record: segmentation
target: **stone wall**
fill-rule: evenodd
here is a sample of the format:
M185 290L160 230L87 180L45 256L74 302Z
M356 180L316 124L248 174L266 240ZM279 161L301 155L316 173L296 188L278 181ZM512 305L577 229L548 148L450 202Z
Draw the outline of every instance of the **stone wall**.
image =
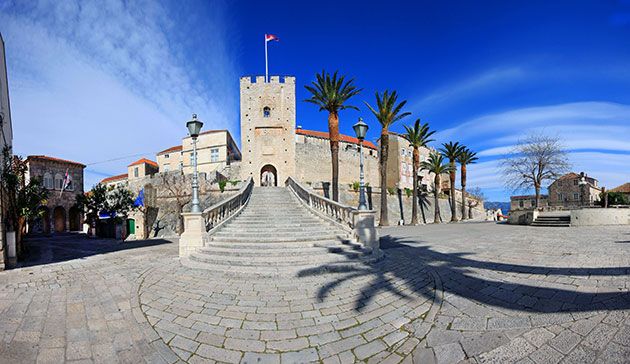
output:
M332 174L330 143L328 139L308 138L303 138L304 142L296 143L296 173L295 178L302 183L314 183L331 182ZM340 190L343 185L349 186L354 182L359 180L359 152L356 145L353 144L340 142L339 155L339 180ZM376 151L368 148L363 148L365 181L371 186L379 186L379 174L378 157Z
M630 225L630 208L586 208L582 209L577 209L571 210L571 226L582 226L605 225Z
M390 225L397 225L402 219L405 224L409 224L411 220L412 206L412 197L407 197L403 190L400 195L388 195L388 216ZM422 208L418 207L418 219L421 224L423 221L422 212L424 209L424 215L427 223L432 223L434 220L434 199L432 193L422 198L423 204ZM350 206L358 206L359 194L351 189L340 186L340 203ZM368 207L377 211L377 221L380 214L380 190L377 188L369 188L367 193ZM451 217L450 200L441 198L439 201L440 215L443 222L449 222ZM485 211L482 204L473 208L473 219L477 220L481 220L485 219ZM329 196L329 193L325 193L320 184L315 184L310 186L317 193L324 196ZM461 204L458 200L457 207L457 216L461 220ZM401 215L401 206L402 208L402 218Z
M188 212L190 208L190 202L192 198L192 175L185 175L180 172L160 173L140 179L135 179L125 183L135 196L143 187L145 191L145 205L150 208L144 211L135 211L128 217L135 220L136 226L136 238L143 238L145 219L150 231L149 237L175 237L181 233L181 212ZM235 184L228 183L222 193L214 175L209 177L204 173L199 173L199 180L200 201L202 210L207 208L236 193L243 183L239 182Z

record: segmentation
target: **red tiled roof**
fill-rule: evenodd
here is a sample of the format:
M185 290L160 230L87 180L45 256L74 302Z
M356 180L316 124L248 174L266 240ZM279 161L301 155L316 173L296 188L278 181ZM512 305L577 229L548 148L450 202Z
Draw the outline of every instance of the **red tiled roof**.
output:
M177 151L181 151L182 150L182 146L180 145L176 145L178 146L174 146L161 151L156 154L159 155L163 154Z
M561 180L570 179L580 178L580 175L573 172L570 172L558 178L557 180Z
M315 137L325 139L329 139L329 133L325 132L309 130L301 129L296 129L296 134ZM348 136L349 135L340 134L340 140L347 143L358 144L359 140L356 138ZM368 141L364 141L363 144L366 148L377 149L376 145Z
M83 168L87 167L84 164L68 160L61 159L59 158L51 157L43 155L33 155L27 157L27 161L30 160L43 160L57 162L61 163L72 164L80 166Z
M125 173L126 174L117 175L105 178L102 181L101 179L101 183L106 183L113 182L125 179L129 176Z
M626 193L630 193L630 182L623 184L608 191L611 192L617 192Z
M155 167L158 167L158 164L155 162L145 158L142 158L130 164L129 166L131 166L143 164L145 163Z

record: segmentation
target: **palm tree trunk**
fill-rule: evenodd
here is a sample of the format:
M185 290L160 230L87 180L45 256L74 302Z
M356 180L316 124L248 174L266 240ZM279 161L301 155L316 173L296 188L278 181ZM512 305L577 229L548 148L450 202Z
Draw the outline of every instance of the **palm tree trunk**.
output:
M338 202L339 200L338 180L339 176L339 161L338 157L339 153L339 122L337 113L331 112L328 118L330 143L332 168L332 200Z
M455 222L458 221L457 216L456 201L455 192L456 168L454 159L451 159L450 162L451 170L449 175L450 177L450 189L451 211L451 222Z
M464 220L467 218L466 209L466 178L467 169L465 164L461 164L461 174L462 196L462 200L461 219Z
M380 217L379 226L389 226L388 217L387 192L387 169L388 147L388 130L383 127L380 142L381 140L380 166L380 186L381 190L380 203Z
M419 161L419 151L417 147L413 147L413 154L412 171L413 175L412 178L413 182L412 193L412 214L411 225L418 225L418 213L417 209L418 201L418 178L417 173Z
M439 197L438 199L439 194L440 186L439 188L440 183L440 179L439 174L436 174L436 176L434 182L435 186L434 187L434 223L438 223L442 221L440 213L439 202Z

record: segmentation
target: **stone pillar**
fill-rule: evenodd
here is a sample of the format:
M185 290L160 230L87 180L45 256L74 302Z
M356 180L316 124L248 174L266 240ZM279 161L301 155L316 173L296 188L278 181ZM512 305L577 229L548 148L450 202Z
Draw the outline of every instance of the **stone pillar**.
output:
M185 257L189 255L203 246L203 238L206 232L204 219L202 213L182 213L184 220L184 232L181 234L179 244L179 254L180 258Z
M353 210L353 219L354 233L356 238L364 247L372 249L373 254L377 256L383 255L380 249L380 243L378 233L375 227L375 221L376 211L372 210L366 210L362 211L358 210Z

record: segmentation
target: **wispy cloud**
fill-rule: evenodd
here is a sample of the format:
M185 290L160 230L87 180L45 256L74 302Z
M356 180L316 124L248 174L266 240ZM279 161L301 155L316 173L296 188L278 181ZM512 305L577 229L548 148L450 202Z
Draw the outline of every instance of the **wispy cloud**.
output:
M85 162L102 161L120 156L145 153L149 158L156 151L178 143L185 132L184 123L193 111L198 113L208 128L234 128L237 123L237 70L222 39L227 39L221 6L215 6L204 21L180 12L178 17L168 6L149 1L43 1L35 3L0 4L0 29L4 36L7 50L16 151L25 154L49 154ZM88 167L86 178L88 186L105 174L121 173L130 159ZM206 36L190 35L191 29Z
M499 68L490 70L483 73L438 89L423 97L412 105L411 110L422 110L428 107L433 108L439 107L447 102L452 102L462 98L478 95L481 92L489 92L498 88L519 80L526 76L527 73L520 67L512 67L510 68Z

